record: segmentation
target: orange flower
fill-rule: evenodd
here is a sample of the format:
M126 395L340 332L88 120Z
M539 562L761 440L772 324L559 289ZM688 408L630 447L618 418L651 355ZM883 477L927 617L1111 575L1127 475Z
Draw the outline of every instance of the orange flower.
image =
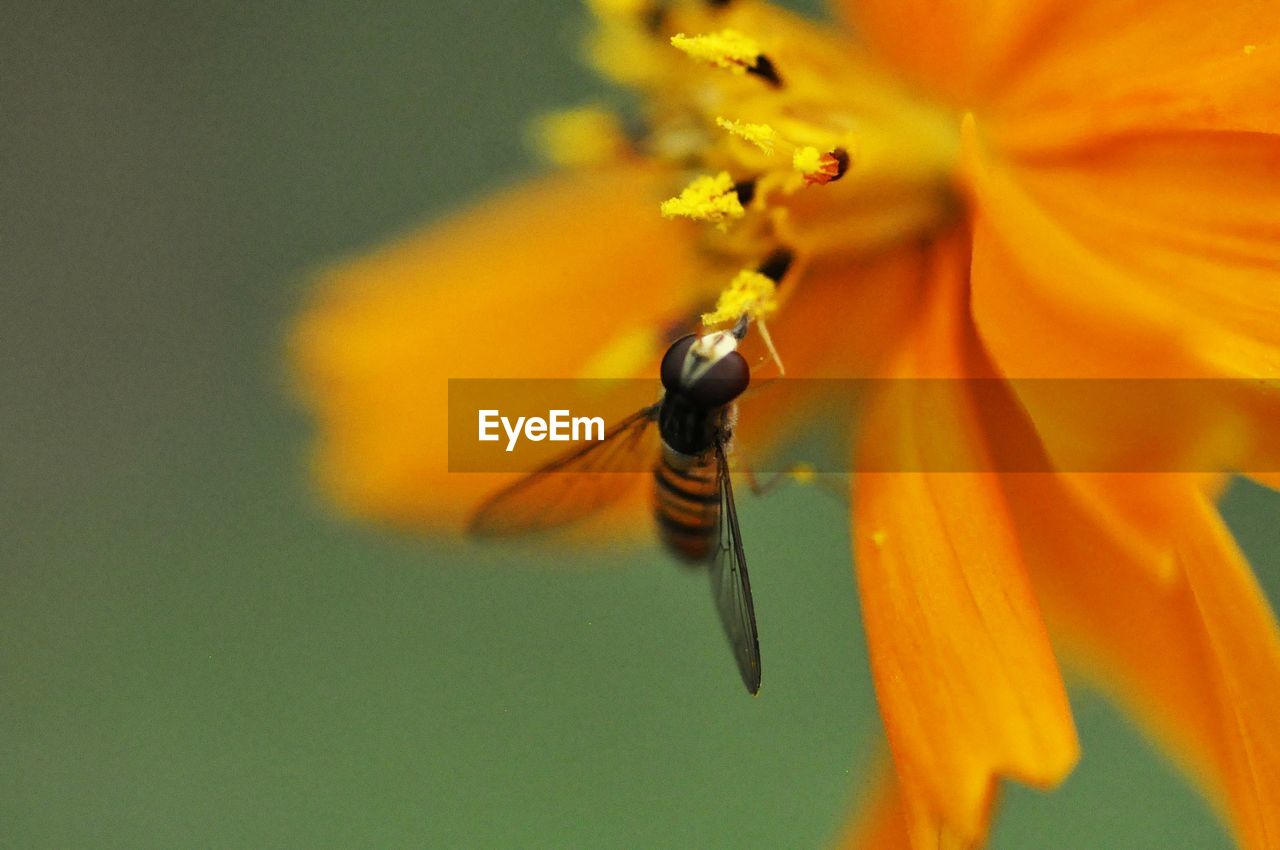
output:
M439 530L456 529L497 478L446 472L446 377L652 376L669 329L706 312L729 282L782 245L796 254L768 324L793 377L1005 378L1263 378L1255 384L1223 382L1222 418L1153 417L1103 403L1067 420L1036 384L1011 381L992 400L961 384L925 422L906 402L879 410L864 444L923 470L859 475L853 521L858 575L874 677L897 778L852 846L974 846L984 841L996 782L1003 776L1050 788L1070 772L1079 751L1054 649L1102 681L1201 782L1246 848L1280 847L1280 642L1273 616L1213 505L1221 477L1185 474L929 472L927 459L941 450L985 470L1006 445L1026 446L1046 467L1082 447L1124 470L1113 433L1136 428L1175 456L1225 444L1224 469L1257 466L1257 435L1277 426L1273 380L1280 376L1280 15L1268 0L1244 0L1213 8L1186 0L1034 0L976 5L958 0L847 0L836 5L853 31L807 23L764 3L596 0L591 56L602 71L643 95L643 138L628 140L610 115L584 110L544 121L538 131L550 155L576 169L503 196L445 225L337 269L293 336L293 355L322 427L318 466L327 490L355 514ZM611 509L621 528L639 528L634 500ZM791 422L742 422L743 431L803 425L803 410Z

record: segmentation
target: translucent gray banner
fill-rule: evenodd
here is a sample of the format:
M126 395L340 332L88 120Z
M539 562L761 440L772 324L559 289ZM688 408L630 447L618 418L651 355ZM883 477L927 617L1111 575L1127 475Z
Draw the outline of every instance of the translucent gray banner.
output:
M781 380L758 382L727 412L735 462L757 472L787 471L801 465L820 473L919 471L950 472L1280 472L1280 381L1035 379ZM626 429L627 446L599 446L618 441L616 425L662 401L657 381L449 379L449 470L457 472L531 472L559 462L559 469L582 471L586 462L562 463L569 454L595 455L587 471L598 473L650 471L662 446L657 423L643 415Z

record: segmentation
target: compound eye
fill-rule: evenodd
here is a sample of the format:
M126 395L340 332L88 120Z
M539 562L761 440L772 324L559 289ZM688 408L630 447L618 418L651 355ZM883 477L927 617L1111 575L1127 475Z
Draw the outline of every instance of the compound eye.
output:
M660 368L661 381L665 389L669 392L675 393L683 390L682 379L683 368L692 346L697 339L697 335L691 334L679 339L670 346L662 360Z
M746 390L749 384L749 367L745 358L736 351L731 351L711 366L709 370L684 391L685 396L696 405L709 409L723 406L734 400Z

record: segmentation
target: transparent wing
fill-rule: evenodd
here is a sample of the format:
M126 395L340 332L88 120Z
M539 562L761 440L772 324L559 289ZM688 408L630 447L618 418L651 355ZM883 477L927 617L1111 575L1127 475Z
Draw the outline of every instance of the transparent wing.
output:
M575 522L615 502L634 485L639 476L619 474L625 471L639 471L652 464L657 452L656 430L649 427L655 420L659 406L655 404L640 410L612 426L601 441L588 443L575 448L487 499L472 516L468 529L473 536L484 537L512 536L548 530Z
M731 479L724 444L718 441L715 448L720 495L718 548L713 551L709 567L712 592L720 618L744 683L751 694L757 694L762 680L757 628L749 579L732 489Z

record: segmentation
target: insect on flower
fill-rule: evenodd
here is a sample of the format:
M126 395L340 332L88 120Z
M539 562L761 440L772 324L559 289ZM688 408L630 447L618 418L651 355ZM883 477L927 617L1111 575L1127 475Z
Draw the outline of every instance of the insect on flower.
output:
M797 260L768 320L798 385L808 379L955 382L940 404L885 403L855 431L849 519L869 665L894 767L873 807L891 840L854 829L848 847L982 847L1004 781L1051 789L1068 777L1081 752L1061 669L1070 665L1119 702L1214 800L1243 848L1276 848L1280 825L1280 632L1272 609L1215 505L1230 469L1280 487L1257 448L1278 421L1270 402L1280 365L1279 233L1274 208L1280 163L1280 17L1266 0L1214 4L1151 0L975 4L937 0L831 0L832 20L809 22L762 0L589 0L594 23L585 46L592 63L639 105L629 116L590 106L540 120L538 138L549 160L570 170L514 190L427 232L340 267L295 336L295 358L322 426L318 468L328 491L362 517L452 534L496 484L448 468L447 374L479 378L638 377L655 366L672 319L705 302L722 276L740 271L742 299L769 298L761 256L785 243ZM622 423L607 444L561 462L578 474L537 476L482 504L472 526L495 535L548 527L608 507L603 535L631 529L618 475L594 474L612 455L660 435L661 403ZM1206 417L1146 413L1123 401L1065 405L1045 381L1203 380ZM764 452L831 413L820 397L729 423L741 448ZM993 463L1018 444L1033 448L1039 472L1022 474ZM1170 474L1135 473L1159 446L1175 447ZM505 346L517 326L530 355L514 363ZM728 305L704 326L719 329L741 316ZM995 393L996 409L970 390L973 381ZM867 445L882 450L888 467L865 462ZM1147 434L1144 446L1126 447L1123 433ZM1101 462L1065 463L1080 448ZM1211 476L1192 471L1217 453Z
M630 470L655 452L650 425L656 423L661 446L653 471L654 514L661 541L675 557L708 570L713 598L744 684L753 696L760 690L761 670L757 625L729 468L737 399L749 388L751 368L737 347L747 331L750 315L744 312L731 330L682 336L665 351L660 368L663 395L657 403L645 407L607 429L603 439L572 450L492 496L478 508L469 525L473 536L505 536L550 529L583 517L608 503L618 481L608 473ZM773 260L764 270L780 277L786 267Z

